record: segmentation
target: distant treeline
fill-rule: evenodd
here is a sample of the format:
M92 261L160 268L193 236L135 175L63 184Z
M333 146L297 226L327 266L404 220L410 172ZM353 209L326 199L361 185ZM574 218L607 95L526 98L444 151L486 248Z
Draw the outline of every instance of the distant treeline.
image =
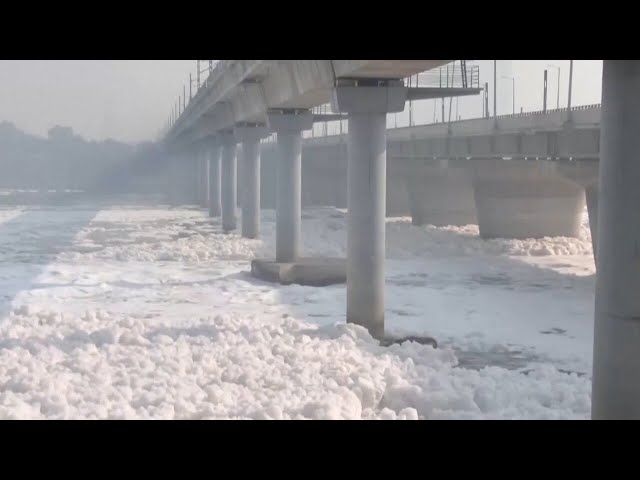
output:
M0 188L9 189L53 189L58 190L69 189L100 193L161 193L166 183L166 158L159 146L150 142L132 145L110 140L100 142L88 141L75 134L70 127L55 126L49 130L47 138L38 137L23 132L9 122L1 122L0 127Z

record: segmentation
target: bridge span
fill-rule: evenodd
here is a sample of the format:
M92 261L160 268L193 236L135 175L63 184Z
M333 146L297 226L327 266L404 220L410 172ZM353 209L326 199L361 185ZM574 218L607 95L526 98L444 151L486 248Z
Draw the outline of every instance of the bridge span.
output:
M273 152L277 218L276 267L296 265L321 272L328 262L300 259L302 178L306 176L320 190L334 184L345 194L348 211L348 243L346 265L347 321L365 326L377 338L384 339L384 270L385 214L397 207L396 193L405 190L413 220L420 224L456 213L459 222L472 220L471 202L483 236L575 235L575 217L584 207L586 193L588 208L598 225L591 225L597 239L597 268L592 409L593 418L640 418L640 251L640 134L640 60L603 61L602 108L595 107L447 123L387 131L386 114L403 111L406 101L480 93L464 72L461 85L413 86L406 79L452 62L448 60L234 60L219 63L203 88L171 120L164 142L174 159L174 198L197 191L199 203L208 205L213 215L221 214L225 231L236 230L237 187L241 185L242 235L252 238L258 237L261 190L261 150ZM343 119L348 121L348 133L340 138L303 140L302 132L310 130L315 122ZM303 142L305 164L335 163L346 183L303 174ZM330 116L313 113L313 108L331 102ZM273 147L260 141L275 132L278 137ZM236 154L241 153L241 176L237 178Z

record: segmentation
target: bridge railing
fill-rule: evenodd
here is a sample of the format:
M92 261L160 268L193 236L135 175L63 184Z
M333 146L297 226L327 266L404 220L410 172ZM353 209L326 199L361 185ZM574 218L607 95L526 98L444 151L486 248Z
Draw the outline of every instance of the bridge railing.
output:
M497 118L507 118L524 117L549 114L556 112L568 112L569 108L563 107L561 108L549 109L545 112L544 110L529 111L520 113L512 114L508 114L498 115ZM581 105L572 107L570 111L575 111L586 110L596 108L600 108L602 104L598 103L598 104Z
M160 134L163 138L176 124L178 124L191 103L206 91L210 81L215 78L221 71L225 69L229 61L227 60L206 60L205 67L196 72L196 76L190 75L189 83L191 82L188 88L185 86L183 93L179 98L182 100L178 102L178 114L173 118L173 112L170 116L173 121L169 121ZM186 97L186 92L190 92L188 98L182 98L182 96ZM200 77L203 73L207 76ZM198 64L203 60L197 60ZM201 82L198 84L198 79Z
M459 60L439 68L420 73L412 76L404 80L406 87L457 88L480 88L479 71L479 66L472 61L464 60Z

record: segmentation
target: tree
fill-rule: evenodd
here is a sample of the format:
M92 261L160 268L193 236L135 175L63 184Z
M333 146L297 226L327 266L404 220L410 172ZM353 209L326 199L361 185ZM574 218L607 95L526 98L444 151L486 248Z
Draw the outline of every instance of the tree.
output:
M48 138L51 140L69 140L74 137L74 133L72 127L67 127L56 125L48 130Z

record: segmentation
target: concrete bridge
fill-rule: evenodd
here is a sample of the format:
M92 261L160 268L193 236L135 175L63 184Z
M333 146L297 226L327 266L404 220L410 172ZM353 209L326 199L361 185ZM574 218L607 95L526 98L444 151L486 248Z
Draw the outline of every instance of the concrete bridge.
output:
M255 261L251 269L256 272L271 273L281 280L285 269L290 280L292 268L304 272L299 280L322 281L328 279L347 281L347 321L366 326L375 337L384 338L384 277L386 173L386 114L403 110L407 100L435 98L477 94L481 89L468 87L466 75L460 85L408 87L402 79L450 63L446 60L309 60L292 61L235 60L218 63L207 83L171 125L164 142L176 157L174 177L184 192L191 192L195 183L198 202L209 205L211 215L221 214L223 230L231 231L236 228L237 188L241 184L242 236L256 239L260 230L260 187L261 139L277 132L277 192L275 201L277 214L275 261ZM300 258L302 132L311 129L315 121L349 118L348 250L345 270L341 262ZM197 158L194 182L184 181L185 160ZM317 115L310 109L331 101L333 115ZM241 143L241 177L237 179L236 146Z
M177 118L173 118L164 143L175 158L173 198L196 190L198 202L208 205L212 215L221 215L224 230L236 229L237 184L241 184L242 235L253 239L259 235L261 140L275 131L277 242L273 267L319 270L328 263L300 259L302 132L311 129L314 122L348 118L348 134L342 138L305 140L305 156L311 158L313 149L336 148L335 163L346 162L346 203L348 207L347 288L347 321L366 326L375 337L384 339L384 255L387 203L387 156L389 151L390 180L398 163L410 172L411 181L405 185L414 222L421 223L456 213L459 222L468 221L471 192L479 228L484 236L505 235L575 234L575 217L583 209L585 188L599 198L596 298L592 418L640 418L640 294L640 190L637 186L640 176L640 61L604 61L602 111L593 108L467 121L386 131L386 114L404 110L406 100L476 94L480 90L465 86L457 88L410 87L402 79L450 63L446 60L348 60L284 61L234 60L219 63L206 84ZM334 113L330 117L314 115L311 108L330 102ZM237 180L236 145L241 143L242 175ZM601 158L598 179L593 160ZM318 150L319 163L330 151ZM443 211L444 203L450 203L452 212Z
M597 222L597 161L599 154L600 125L600 104L567 109L398 128L387 130L387 189L386 208L388 216L411 215L414 224L453 225L479 224L481 235L486 238L531 238L550 236L578 236L586 198L594 241ZM303 139L303 205L330 205L346 209L347 175L347 133ZM275 204L275 178L272 173L277 160L277 151L274 143L264 143L263 148L263 207L273 208Z

